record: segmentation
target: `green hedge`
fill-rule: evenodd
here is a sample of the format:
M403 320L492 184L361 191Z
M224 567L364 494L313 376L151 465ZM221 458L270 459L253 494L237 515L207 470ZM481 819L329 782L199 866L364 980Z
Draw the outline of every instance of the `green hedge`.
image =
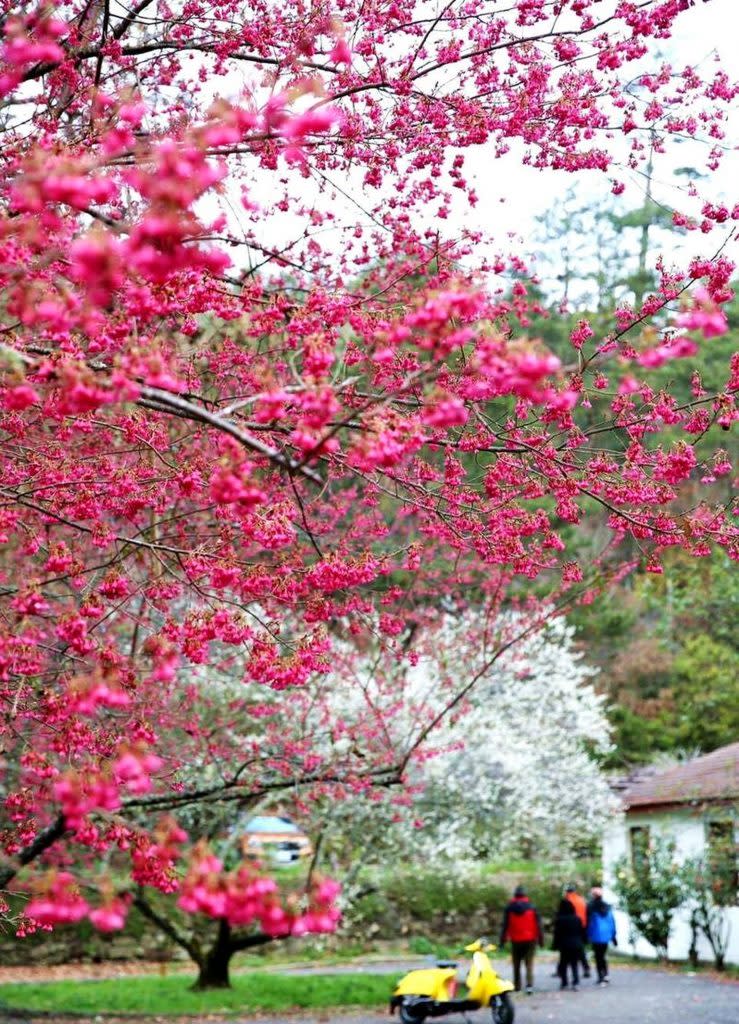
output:
M459 941L483 934L497 941L501 926L504 907L511 897L512 887L481 871L455 875L415 869L386 875L376 880L373 889L357 901L347 912L342 931L356 940L393 940L423 935L433 941ZM525 881L527 892L539 910L546 926L551 920L561 897L562 883L528 877Z
M593 880L585 863L582 871L564 875L546 865L520 865L521 870L494 871L488 866L434 870L415 867L402 870L387 870L363 878L366 891L345 913L339 935L323 939L327 948L370 949L375 942L402 943L419 938L432 945L458 945L463 941L484 935L498 942L503 910L516 884L523 883L530 898L541 914L545 928L548 932L566 880L574 879L586 890ZM132 907L124 932L110 935L99 934L85 921L74 927L67 926L50 933L41 931L24 939L17 939L11 929L0 935L0 962L8 965L34 963L57 964L75 960L97 961L140 958L165 960L184 955ZM297 958L310 942L297 940L289 946ZM278 946L260 948L266 960Z

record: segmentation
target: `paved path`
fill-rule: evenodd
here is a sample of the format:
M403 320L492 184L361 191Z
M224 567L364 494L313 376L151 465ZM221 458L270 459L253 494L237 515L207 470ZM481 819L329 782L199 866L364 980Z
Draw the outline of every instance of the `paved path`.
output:
M611 967L611 985L601 988L588 981L582 983L579 992L559 992L557 979L551 978L551 963L538 964L537 991L530 997L516 996L516 1024L739 1024L739 982L719 982L695 976L631 967ZM389 1024L393 1019L386 1013L360 1012L349 1014L336 1014L329 1010L290 1017L290 1024ZM260 1016L250 1019L261 1024L285 1024L287 1018ZM475 1024L490 1024L489 1011L479 1011L468 1018ZM452 1024L463 1024L461 1015L451 1015L446 1019Z

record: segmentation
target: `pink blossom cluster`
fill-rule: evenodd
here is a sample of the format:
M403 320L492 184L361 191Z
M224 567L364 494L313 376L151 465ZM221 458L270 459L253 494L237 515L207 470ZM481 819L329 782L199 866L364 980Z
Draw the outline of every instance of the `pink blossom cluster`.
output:
M576 393L571 389L560 391L545 383L546 379L558 373L561 368L561 362L554 354L524 345L509 345L505 339L494 336L480 340L475 349L474 377L471 373L465 387L466 397L477 399L505 395L513 395L535 403L547 403L555 409L570 410L578 399Z
M304 907L293 900L283 900L274 879L262 875L251 865L246 862L233 872L224 873L222 862L203 846L197 852L180 890L177 906L190 913L201 913L214 918L223 918L234 926L258 925L264 934L273 937L335 931L341 914L335 902L341 889L337 882L314 876Z
M65 871L51 871L39 886L37 891L25 908L24 916L39 925L48 926L78 923L87 917L96 929L103 932L110 932L120 930L124 927L128 911L129 899L115 896L109 891L106 899L98 906L93 908L81 895L77 883L72 875Z
M0 48L0 60L5 67L0 75L0 96L5 96L19 86L23 79L23 72L29 67L39 63L61 61L64 57L64 51L59 41L67 34L68 26L59 19L49 17L47 12L41 9L36 13L29 14L24 17L10 16L6 18L3 27L5 41Z
M279 657L276 644L260 638L254 639L250 656L246 665L246 673L248 677L277 690L304 685L310 677L316 673L325 673L330 668L327 656L332 648L325 633L320 629L300 643L295 650L283 657Z
M718 306L706 287L695 288L692 295L694 306L677 316L677 325L690 330L700 330L705 338L711 338L725 334L728 329L726 315Z
M162 759L148 750L144 744L140 743L130 746L124 745L119 749L117 757L113 764L113 774L118 785L133 793L140 794L148 792L152 789L152 782L151 775L157 771L163 764Z
M149 751L144 743L122 744L108 768L99 771L90 765L83 770L69 769L53 785L54 798L60 805L67 827L76 830L82 829L88 815L97 811L117 811L121 804L121 788L137 794L148 792L152 787L151 775L163 765L161 758Z
M46 878L43 888L30 900L25 909L25 915L43 925L76 923L88 916L90 909L88 902L82 897L75 879L68 871L51 872Z
M243 463L237 467L232 467L225 465L218 467L211 480L210 493L212 500L221 505L236 503L247 508L260 504L267 500L267 496L263 489L249 473L253 468L252 463Z
M93 715L98 708L117 708L122 709L130 706L130 697L117 683L111 680L79 677L75 677L70 681L68 689L70 701L75 713L86 715Z
M55 782L53 788L54 799L59 803L66 824L70 829L77 830L82 828L89 814L96 811L116 811L120 806L120 792L115 780L109 776L90 770L81 773L72 768Z
M423 416L423 422L430 427L445 428L456 426L462 426L467 422L469 415L468 411L463 400L456 396L441 392L426 400Z
M695 452L692 446L680 441L671 451L666 453L658 452L658 460L654 475L656 479L671 484L677 484L689 478L697 463Z
M124 928L128 911L128 901L121 898L112 898L89 912L88 916L90 921L97 930L106 933L120 930Z
M180 885L175 868L182 855L181 845L187 841L188 835L173 818L167 816L160 820L153 830L151 836L137 831L131 838L127 836L122 839L122 846L131 849L132 879L136 884L154 887L164 893L170 894L178 891Z
M679 336L668 340L656 347L640 353L637 357L637 362L642 366L648 368L656 368L663 365L672 359L693 357L698 351L698 345L691 339L686 336Z
M348 452L348 459L351 464L364 471L370 471L378 467L388 469L402 462L420 448L424 442L424 434L416 420L397 416L373 417L372 421L367 424L370 429ZM429 410L424 417L425 421L441 418L462 418L458 405L464 405L456 398L447 401L446 405L435 411Z

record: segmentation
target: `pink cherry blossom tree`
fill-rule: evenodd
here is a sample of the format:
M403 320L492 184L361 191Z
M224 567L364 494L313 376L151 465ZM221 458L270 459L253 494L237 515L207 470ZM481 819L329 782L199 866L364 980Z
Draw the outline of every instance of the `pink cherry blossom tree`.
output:
M300 687L331 666L337 636L352 638L359 655L372 633L398 658L412 658L417 624L439 608L473 605L494 622L503 606L525 606L534 623L595 591L636 558L659 573L661 551L676 544L699 557L718 544L736 557L737 533L724 498L709 482L733 471L721 441L737 417L738 355L714 394L696 377L689 403L649 386L649 368L689 355L723 330L733 265L724 249L738 213L710 192L674 212L678 223L707 237L706 255L683 267L659 264L659 286L637 309L621 307L606 337L580 324L564 363L527 334L526 271L516 253L501 256L477 226L452 230L454 209L479 202L465 163L474 152L491 161L513 149L540 171L599 174L615 192L652 146L704 136L708 169L720 163L727 112L738 90L721 70L674 69L652 57L678 18L699 16L690 0L513 0L503 11L474 0L437 7L422 0L325 5L143 0L130 7L78 0L37 6L9 1L4 7L0 53L0 258L1 562L0 675L3 810L0 883L35 887L22 928L90 918L100 928L121 926L132 884L176 890L185 909L283 934L325 926L332 916L332 886L322 884L289 906L249 870L229 872L162 814L219 798L247 802L281 789L337 791L404 782L409 764L481 677L474 671L438 713L423 711L413 744L398 753L377 742L361 760L324 756L307 730L296 745L272 723L269 755L250 742L265 724L251 707L251 728L232 729L191 681L194 665L230 665L266 692ZM561 533L588 519L606 523L612 539L591 565L577 564ZM225 771L212 785L193 782L197 767L221 758ZM115 855L115 884L99 867ZM547 600L538 613L531 580ZM248 713L236 697L234 722Z

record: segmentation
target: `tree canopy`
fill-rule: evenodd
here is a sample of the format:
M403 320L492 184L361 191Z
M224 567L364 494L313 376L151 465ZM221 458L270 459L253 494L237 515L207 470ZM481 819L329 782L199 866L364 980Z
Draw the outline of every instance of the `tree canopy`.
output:
M305 5L274 0L118 4L72 0L55 4L5 4L0 55L1 483L0 679L3 807L1 886L31 881L35 892L22 928L89 917L101 928L118 928L136 886L177 892L184 909L272 936L332 926L335 889L324 879L290 902L246 866L229 873L209 849L192 842L175 817L185 807L221 802L247 807L273 792L340 796L407 782L410 768L505 650L573 603L588 601L638 563L659 575L666 552L737 554L737 533L724 483L733 471L724 440L736 417L739 354L724 359L710 388L694 376L687 392L653 376L668 364L680 380L682 362L724 333L733 265L723 248L733 218L705 179L696 212L688 201L672 218L706 238L706 253L682 267L660 262L652 290L617 308L606 331L578 321L560 355L531 335L527 273L519 255L497 256L480 228L452 229L454 204L479 202L464 161L475 146L494 160L512 150L543 173L592 173L620 192L625 169L642 169L652 147L689 135L705 137L707 170L720 162L726 114L738 91L721 70L672 69L655 55L677 18L697 16L690 1L513 0L501 11L477 0L437 7L422 0ZM362 744L321 744L320 733L341 728L330 705L296 737L269 713L271 692L302 688L349 648L361 659L370 644L412 664L416 635L471 606L491 625L483 649L438 709L420 708L409 740L397 750L375 725ZM237 672L265 692L263 707L237 692L225 707L198 684L198 665ZM591 522L598 540L587 563L572 552L572 533ZM522 630L500 629L503 610L526 614Z

